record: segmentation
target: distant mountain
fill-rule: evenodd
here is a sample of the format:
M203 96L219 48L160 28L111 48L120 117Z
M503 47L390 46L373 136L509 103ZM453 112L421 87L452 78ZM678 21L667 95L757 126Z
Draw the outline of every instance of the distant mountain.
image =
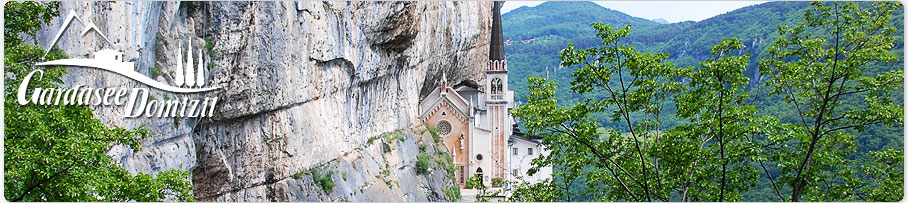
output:
M746 46L743 52L752 53L751 62L746 74L754 79L751 84L756 84L759 78L756 69L759 58L765 56L763 53L776 36L777 27L781 24L792 25L801 21L803 10L808 6L806 2L770 2L742 8L695 23L687 27L666 43L660 44L656 51L671 53L673 62L683 66L696 66L702 60L710 56L709 49L725 38L738 37Z
M669 22L663 18L660 18L656 19L652 19L651 21L661 24L667 24L671 23Z
M752 53L751 62L746 74L753 78L751 87L759 82L757 63L767 47L776 37L776 29L781 24L792 25L801 21L804 9L808 7L807 2L769 2L738 9L697 22L688 21L676 23L662 24L649 20L628 15L621 12L605 8L592 2L573 2L554 1L543 3L535 7L521 7L502 16L504 39L510 41L505 47L511 70L510 85L521 99L527 92L525 86L526 76L548 76L559 81L565 88L572 77L569 70L561 71L558 67L559 63L557 53L570 42L581 48L599 45L601 40L594 36L595 31L588 24L595 22L602 22L620 28L628 24L632 25L631 32L625 42L639 50L651 52L666 52L671 54L670 61L682 66L696 66L702 60L710 56L708 52L711 47L725 38L736 37L745 43L746 47L741 53ZM904 13L900 10L893 15L895 20L902 24ZM901 50L902 40L897 40L897 50ZM898 33L904 33L900 25Z
M669 24L661 24L642 18L634 17L621 12L605 8L597 4L590 2L551 1L543 3L533 7L520 7L502 15L503 30L506 54L508 58L510 70L510 84L520 100L527 94L526 81L526 76L547 76L557 80L562 87L567 87L570 80L570 71L565 71L560 69L557 53L570 42L575 43L579 47L590 47L601 43L600 39L595 37L595 31L589 25L595 22L601 22L618 27L623 27L628 24L632 25L629 43L643 50L655 50L663 44L668 42L684 29L693 24L693 22L685 22ZM574 97L565 92L559 92L559 97L569 98Z
M659 24L648 20L635 17L613 10L602 7L597 4L590 2L558 1L556 2L546 2L533 7L521 7L513 10L507 13L502 16L503 30L505 36L505 40L527 39L541 36L552 35L568 37L576 35L578 31L583 32L590 33L593 31L585 31L589 24L595 22L602 22L608 24L633 24L637 26L651 27Z

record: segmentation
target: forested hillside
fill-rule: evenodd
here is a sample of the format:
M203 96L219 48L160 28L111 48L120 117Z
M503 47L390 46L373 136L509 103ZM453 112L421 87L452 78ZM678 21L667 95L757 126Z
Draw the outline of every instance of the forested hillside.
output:
M761 78L757 69L760 58L766 57L766 49L778 35L776 32L779 25L786 24L791 25L801 21L804 9L808 7L808 2L770 2L742 8L698 22L689 21L669 24L660 24L646 19L634 17L590 2L565 2L555 1L543 3L535 7L520 7L502 15L506 55L509 63L510 88L515 92L517 103L525 102L525 97L529 92L527 88L527 76L545 77L555 81L559 86L569 87L573 69L559 67L558 53L570 43L575 43L577 48L585 48L601 44L601 40L595 36L595 30L590 28L589 23L600 22L618 28L631 25L630 34L622 42L641 51L653 53L664 52L669 54L669 61L681 67L697 66L699 61L709 57L710 48L725 38L737 37L745 45L737 54L751 54L747 69L744 73L751 79L748 89L757 87ZM568 91L557 91L556 95L562 103L569 104L579 102L582 98ZM903 59L892 64L876 67L877 72L889 70L902 67ZM899 35L892 53L901 56L903 52L902 34ZM894 24L903 25L903 10L893 14ZM664 118L669 126L674 125L677 121L672 118ZM764 97L763 92L756 88L755 97ZM758 101L755 103L772 106L776 103ZM897 26L899 33L904 33L902 26ZM668 111L673 111L670 105L666 105ZM903 95L899 94L897 99L901 100Z
M686 22L662 24L605 8L590 2L547 2L534 7L521 7L502 15L506 54L509 64L510 88L516 92L518 104L525 103L530 92L528 88L528 77L545 77L560 88L553 93L559 106L571 106L580 103L585 99L604 98L605 93L589 92L581 96L569 88L576 75L571 74L581 66L560 67L559 52L572 43L579 49L600 46L603 39L596 36L597 32L588 25L595 22L610 24L611 28L619 29L631 24L630 33L618 42L641 52L657 53L662 52L669 54L667 61L678 67L691 67L699 70L701 61L715 56L710 52L712 47L721 43L724 39L736 37L744 47L733 49L731 54L745 56L746 66L743 73L748 79L743 88L749 95L746 100L756 108L755 116L773 115L783 122L793 123L800 122L797 111L782 95L768 93L773 89L765 84L767 77L758 70L762 58L769 58L768 49L777 40L779 25L794 25L804 22L804 10L811 8L808 2L770 2L739 9L698 22ZM860 130L848 129L846 133L853 134L856 152L850 160L864 160L869 158L869 152L890 149L901 149L903 136L901 124L891 127L873 123ZM891 24L896 26L894 45L890 52L899 58L888 63L869 62L863 76L872 76L894 70L901 70L904 65L903 51L904 21L904 9L899 9L892 14ZM742 193L744 201L779 201L766 175L762 174L755 188ZM624 133L628 133L627 124L612 122L611 112L614 108L603 111L590 113L600 127L614 129ZM673 116L659 117L663 130L688 123L684 120ZM844 108L858 107L864 101L859 97L845 97L843 103ZM892 100L899 104L903 101L902 86L890 91ZM664 115L675 115L676 111L674 101L669 100L662 110ZM765 164L769 174L778 177L780 169L778 164ZM574 195L575 200L596 200L584 195ZM643 114L631 113L629 120L640 120ZM871 8L871 2L858 3L863 8ZM674 78L680 82L687 83L690 78ZM782 193L792 192L783 188Z
M760 58L765 56L766 48L776 36L777 27L782 24L792 24L800 21L808 2L770 2L742 8L698 22L689 21L669 24L661 24L646 19L634 17L590 2L562 2L556 1L541 4L535 7L520 7L502 15L504 39L509 42L505 46L510 68L511 87L521 96L526 95L526 76L548 75L550 79L566 82L570 77L570 70L562 71L559 67L558 52L570 42L576 44L579 49L599 44L600 40L594 36L595 31L589 27L589 23L600 22L618 27L628 24L632 25L631 32L626 39L629 45L646 52L665 52L670 54L670 60L680 66L696 66L699 61L708 57L710 47L718 43L724 38L737 37L746 45L740 52L752 54L748 69L745 74L753 78L751 88L759 81L759 74L756 68ZM904 13L900 11L894 14L895 23L902 25ZM896 40L895 54L900 55L903 49L902 40ZM898 32L903 33L903 27L898 27ZM567 94L561 98L570 98Z

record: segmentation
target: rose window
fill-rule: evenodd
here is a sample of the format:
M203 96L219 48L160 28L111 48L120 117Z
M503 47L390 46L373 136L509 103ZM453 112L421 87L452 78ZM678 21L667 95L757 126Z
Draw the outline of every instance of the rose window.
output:
M452 129L451 125L449 122L445 121L440 121L437 126L438 129L440 134L441 135L445 136L451 133Z

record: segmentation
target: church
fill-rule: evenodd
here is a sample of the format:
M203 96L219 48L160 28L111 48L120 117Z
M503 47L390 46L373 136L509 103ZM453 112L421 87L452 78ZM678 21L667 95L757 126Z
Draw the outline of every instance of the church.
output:
M463 188L469 177L479 176L483 185L492 186L494 180L537 182L551 177L551 168L543 168L531 177L526 173L530 166L530 160L546 152L539 144L539 138L524 137L517 127L517 120L508 113L514 106L514 92L508 89L508 66L504 51L500 11L502 3L496 1L493 5L492 33L489 52L489 57L485 71L485 84L479 84L468 80L452 85L444 75L440 86L435 88L419 105L419 113L421 121L426 124L438 128L442 144L452 155L457 170L455 174L457 183Z

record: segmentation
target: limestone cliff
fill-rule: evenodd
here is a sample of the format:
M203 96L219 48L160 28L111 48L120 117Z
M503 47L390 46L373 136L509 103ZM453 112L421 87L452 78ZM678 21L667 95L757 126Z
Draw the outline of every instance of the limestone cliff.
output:
M152 96L158 98L216 96L220 98L214 117L201 119L179 118L152 118L122 119L123 106L94 107L96 115L108 124L131 128L146 126L154 136L143 141L143 151L135 153L120 146L114 147L109 154L130 171L152 173L173 169L192 171L196 198L209 201L220 200L248 201L275 200L427 201L448 199L439 191L453 184L449 177L438 170L428 175L416 175L414 167L419 137L424 135L407 130L397 132L406 136L388 143L394 150L388 152L367 142L384 134L418 126L417 107L419 100L435 86L443 72L453 82L466 79L481 81L487 55L491 9L488 2L305 2L63 2L60 16L38 34L40 45L45 46L52 40L70 9L95 25L114 43L110 45L97 36L80 34L81 26L73 23L75 30L66 32L56 46L72 57L84 57L101 48L113 48L124 51L126 59L137 63L136 70L162 82L171 83L180 47L202 50L208 84L222 89L200 95L181 95L154 90ZM65 85L140 87L144 85L112 73L82 68L69 68L70 74L64 78ZM307 171L331 171L337 186L331 192L321 190ZM430 143L424 150L435 151Z

